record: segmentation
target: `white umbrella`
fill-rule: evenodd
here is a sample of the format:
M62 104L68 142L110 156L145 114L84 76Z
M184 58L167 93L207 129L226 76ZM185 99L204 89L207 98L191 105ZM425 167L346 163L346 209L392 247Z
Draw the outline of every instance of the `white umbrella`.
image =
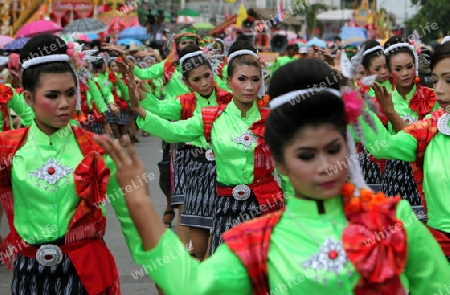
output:
M178 16L176 19L176 24L191 24L195 23L195 19L193 17L189 16Z

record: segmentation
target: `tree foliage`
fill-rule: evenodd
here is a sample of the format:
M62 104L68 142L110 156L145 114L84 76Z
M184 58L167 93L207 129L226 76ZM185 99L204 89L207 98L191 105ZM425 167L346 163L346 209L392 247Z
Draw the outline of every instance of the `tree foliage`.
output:
M320 28L318 29L323 30L323 24L315 18L316 16L322 12L327 11L328 6L320 3L312 4L307 1L303 0L295 0L295 7L299 13L305 16L307 38L309 39L313 33L315 28Z
M450 32L450 24L449 20L450 12L450 6L448 1L436 0L412 0L413 5L420 4L421 7L417 14L410 19L406 23L410 31L417 30L421 37L421 40L427 42L434 40L446 35ZM438 25L431 26L435 29L428 29L432 23L436 23Z

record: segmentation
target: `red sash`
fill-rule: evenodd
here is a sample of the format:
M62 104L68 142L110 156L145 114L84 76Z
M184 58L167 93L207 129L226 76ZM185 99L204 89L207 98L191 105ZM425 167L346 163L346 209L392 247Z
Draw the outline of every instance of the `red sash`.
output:
M109 171L102 157L103 151L93 140L93 134L82 129L71 126L84 157L74 172L75 188L80 199L65 236L65 245L61 246L62 250L68 255L76 270L88 294L120 294L120 286L118 272L112 255L102 240L106 227L106 219L103 215L102 210L96 206L105 200L107 186L109 179ZM1 254L6 264L11 268L12 257L8 257L9 247L13 245L24 256L33 257L35 248L29 245L20 237L14 225L14 201L11 184L11 172L12 158L18 149L23 146L27 139L29 127L0 133L0 145L1 163L4 169L0 170L0 201L2 202L11 232L7 236L1 246Z
M265 120L270 112L268 109L263 108L259 108L261 115L261 119L253 123L253 125L248 129L258 136L258 140L257 145L254 151L254 172L253 182L249 186L252 190L261 206L263 213L267 213L276 210L284 206L284 195L280 188L274 179L273 175L274 167L269 149L264 140ZM208 107L202 109L202 116L204 127L204 136L207 142L211 143L211 134L212 126L214 122L226 108L227 104L222 104L218 106ZM224 188L217 185L217 193L221 196L231 196L232 188Z
M229 248L241 261L248 273L253 287L254 295L265 295L270 293L269 281L268 276L267 262L270 244L270 237L274 228L280 219L284 211L284 207L283 209L265 215L261 217L250 220L231 229L223 234L223 239Z
M177 97L180 101L181 107L182 105L181 116L181 120L185 120L191 118L195 110L196 106L196 94L194 93L187 93ZM233 95L227 91L224 90L220 88L215 85L216 96L216 100L220 106L220 104L228 104L232 99Z
M11 87L5 86L4 84L0 84L0 110L3 116L3 130L1 131L6 131L11 130L11 124L9 114L9 110L8 103L12 97L13 97L14 93Z

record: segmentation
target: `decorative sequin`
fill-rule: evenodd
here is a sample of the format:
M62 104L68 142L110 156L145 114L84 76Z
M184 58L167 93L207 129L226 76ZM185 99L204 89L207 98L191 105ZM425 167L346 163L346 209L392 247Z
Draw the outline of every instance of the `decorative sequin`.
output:
M437 125L437 127L440 133L441 133L448 136L450 135L450 126L449 128L450 115L446 113L439 118Z

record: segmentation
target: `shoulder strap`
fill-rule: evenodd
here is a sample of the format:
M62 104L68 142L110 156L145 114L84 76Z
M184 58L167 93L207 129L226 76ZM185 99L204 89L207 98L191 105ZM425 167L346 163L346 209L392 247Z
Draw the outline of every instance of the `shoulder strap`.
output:
M71 126L78 143L83 155L86 156L92 151L100 153L102 155L104 154L104 150L95 142L93 138L95 134L84 129L79 127Z
M181 113L181 119L184 120L191 118L195 110L196 104L196 97L195 93L188 93L179 96L180 102L182 108Z
M204 136L206 140L210 145L211 142L211 136L212 126L214 122L220 115L223 112L227 105L225 104L221 104L218 106L213 106L204 108L201 110L202 118L204 126Z
M437 122L444 112L442 109L440 109L432 113L432 117L427 119L416 122L408 126L404 130L405 132L411 135L416 139L417 143L416 159L415 163L411 164L414 179L416 183L419 194L426 212L427 210L425 195L423 191L423 168L425 152L428 145L432 139L438 132L437 126Z
M285 209L284 208L279 210L248 221L235 227L223 234L223 240L229 248L241 261L248 273L254 290L254 294L261 295L269 294L270 290L267 262L270 245L270 238L274 228L280 219Z

